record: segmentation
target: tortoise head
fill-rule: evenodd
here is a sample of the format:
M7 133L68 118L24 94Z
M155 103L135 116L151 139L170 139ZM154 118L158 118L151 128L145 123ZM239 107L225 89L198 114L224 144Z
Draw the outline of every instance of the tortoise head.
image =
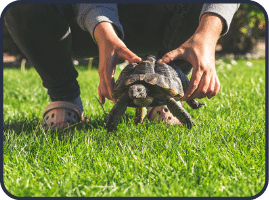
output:
M141 84L136 84L129 87L128 95L129 93L129 98L132 99L145 99L147 96L148 89L145 86Z

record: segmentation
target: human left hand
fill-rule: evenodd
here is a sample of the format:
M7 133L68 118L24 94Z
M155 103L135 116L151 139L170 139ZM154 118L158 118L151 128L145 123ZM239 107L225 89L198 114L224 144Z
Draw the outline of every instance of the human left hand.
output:
M216 95L220 88L220 84L215 68L215 48L220 34L222 30L222 23L221 19L217 16L211 13L207 13L202 16L200 24L193 36L189 38L186 42L176 49L169 52L163 56L161 60L157 61L160 63L162 62L167 63L176 59L182 59L191 63L193 68L191 79L188 87L182 99L183 101L190 100L196 98L200 99L206 97L209 99Z

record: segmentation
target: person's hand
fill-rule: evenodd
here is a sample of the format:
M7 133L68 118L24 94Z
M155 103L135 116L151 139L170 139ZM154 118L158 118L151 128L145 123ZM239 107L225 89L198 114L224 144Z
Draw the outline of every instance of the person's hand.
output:
M183 101L190 100L196 98L202 98L206 97L209 99L216 95L218 92L220 87L220 83L215 69L215 48L220 34L222 30L222 23L221 18L214 14L207 13L202 16L199 26L193 36L190 38L178 48L165 54L159 62L160 63L162 62L167 63L173 60L177 59L181 59L189 62L192 64L193 70L191 78L190 83L182 99Z
M112 96L113 91L115 82L114 79L114 74L117 62L121 60L127 60L131 63L137 63L143 60L129 50L123 42L117 35L111 23L106 22L102 22L97 25L94 32L94 36L98 45L99 49L99 68L98 72L100 77L100 82L98 88L99 99L101 104L105 104L105 98L112 100L115 104L115 101Z

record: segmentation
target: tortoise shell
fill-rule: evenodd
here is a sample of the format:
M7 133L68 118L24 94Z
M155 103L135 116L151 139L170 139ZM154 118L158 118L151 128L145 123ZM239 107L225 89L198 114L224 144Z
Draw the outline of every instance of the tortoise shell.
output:
M148 56L146 60L139 64L133 63L135 64L130 64L125 67L121 73L117 81L116 80L115 88L112 94L113 97L116 101L131 85L139 83L143 84L150 88L150 91L156 91L152 93L151 92L151 96L155 97L154 96L162 94L168 95L172 97L177 100L178 100L184 96L184 93L182 81L185 81L185 79L181 80L181 79L175 69L169 65L164 63L160 64L156 64L156 58L153 56Z

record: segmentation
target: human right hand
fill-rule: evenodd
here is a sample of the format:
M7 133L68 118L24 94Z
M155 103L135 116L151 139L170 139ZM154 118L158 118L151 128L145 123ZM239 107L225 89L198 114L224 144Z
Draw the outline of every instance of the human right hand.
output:
M114 79L114 74L117 62L120 60L127 60L131 63L137 63L142 62L142 59L128 49L121 39L117 35L111 23L105 22L100 22L96 27L94 32L94 36L97 42L99 49L99 68L98 72L100 77L100 82L98 88L99 99L101 104L105 104L105 98L112 100L115 104L116 101L113 99L112 94L114 87L115 82Z

